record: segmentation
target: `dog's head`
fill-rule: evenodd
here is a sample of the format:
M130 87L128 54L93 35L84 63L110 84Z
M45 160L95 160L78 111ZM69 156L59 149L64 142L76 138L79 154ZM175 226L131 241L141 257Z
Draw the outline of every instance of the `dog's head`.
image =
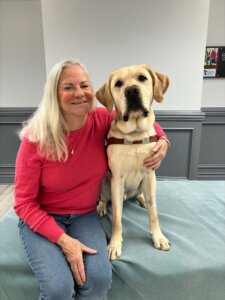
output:
M130 115L135 116L143 115L143 117L147 117L149 113L152 102L154 99L158 102L162 102L164 93L165 93L169 85L169 78L165 75L159 73L152 70L149 66L144 64L140 65L136 65L122 68L111 73L109 79L96 93L96 97L100 103L107 107L108 111L112 111L114 105L117 112L120 114L124 121L128 121Z

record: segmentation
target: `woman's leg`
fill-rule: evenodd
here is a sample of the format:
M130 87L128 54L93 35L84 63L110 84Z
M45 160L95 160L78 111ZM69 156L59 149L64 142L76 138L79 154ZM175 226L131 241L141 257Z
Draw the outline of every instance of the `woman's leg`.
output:
M42 236L36 233L27 226L24 222L20 221L19 224L21 240L24 248L27 260L31 267L38 281L40 288L40 299L45 300L68 300L75 299L74 280L68 264L64 255L58 245L52 243Z
M92 213L76 216L71 215L71 225L67 227L67 233L87 246L94 249L98 251L97 254L92 255L84 253L84 261L86 276L86 282L83 287L76 286L76 300L86 299L87 300L101 300L104 298L111 286L112 276L112 271L110 262L108 257L107 244L105 235L99 216L96 212L92 212Z

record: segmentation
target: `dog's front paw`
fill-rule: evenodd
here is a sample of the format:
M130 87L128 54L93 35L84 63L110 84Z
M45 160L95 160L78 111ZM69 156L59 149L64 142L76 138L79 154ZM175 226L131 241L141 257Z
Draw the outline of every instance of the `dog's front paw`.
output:
M109 259L111 260L115 260L119 257L121 256L122 252L122 241L118 240L111 240L109 245L108 246L108 251Z
M106 216L107 210L107 203L103 201L100 200L98 205L97 207L97 211L98 213L102 218L105 214Z
M166 251L170 250L170 243L168 239L163 235L161 231L160 232L152 234L152 238L154 245L155 248Z

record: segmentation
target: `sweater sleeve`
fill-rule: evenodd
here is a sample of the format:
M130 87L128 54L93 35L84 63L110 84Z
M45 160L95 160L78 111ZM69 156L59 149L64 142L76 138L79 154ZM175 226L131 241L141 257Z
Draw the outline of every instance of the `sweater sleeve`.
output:
M38 194L40 186L40 181L42 165L42 159L37 152L37 148L36 144L29 142L25 137L21 143L17 156L16 161L15 190L14 194L15 200L14 209L19 218L23 220L32 230L44 236L52 242L55 243L61 234L64 232L61 228L56 222L53 217L49 216L45 211L41 209L38 200Z
M157 122L154 122L153 126L154 125L155 132L156 130L156 134L159 138L163 137L166 137L166 135L162 128L161 127Z

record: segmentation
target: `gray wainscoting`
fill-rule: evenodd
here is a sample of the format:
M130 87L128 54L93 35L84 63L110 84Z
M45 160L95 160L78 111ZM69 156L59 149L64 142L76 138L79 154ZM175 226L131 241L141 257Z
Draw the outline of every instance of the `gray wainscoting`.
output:
M158 179L206 179L210 180L217 179L225 179L225 108L204 108L200 111L156 111L156 119L164 129L171 143L171 147L161 167L157 172ZM0 183L10 183L14 182L15 162L16 154L20 143L17 132L23 122L34 112L35 108L0 108L0 139L1 143L0 150Z
M205 118L202 124L202 133L201 138L200 153L197 179L219 179L225 179L225 108L202 108L202 110L205 114Z
M157 176L160 178L165 178L163 177L174 179L196 179L197 175L199 156L200 149L201 131L201 125L204 119L205 115L202 111L157 111L156 114L156 119L165 131L171 144L169 151L159 170L157 170Z
M35 108L0 108L0 139L1 143L0 150L0 183L12 183L14 180L15 164L15 160L17 152L19 147L20 141L17 134L18 131L21 127L21 123L27 119L33 112Z

